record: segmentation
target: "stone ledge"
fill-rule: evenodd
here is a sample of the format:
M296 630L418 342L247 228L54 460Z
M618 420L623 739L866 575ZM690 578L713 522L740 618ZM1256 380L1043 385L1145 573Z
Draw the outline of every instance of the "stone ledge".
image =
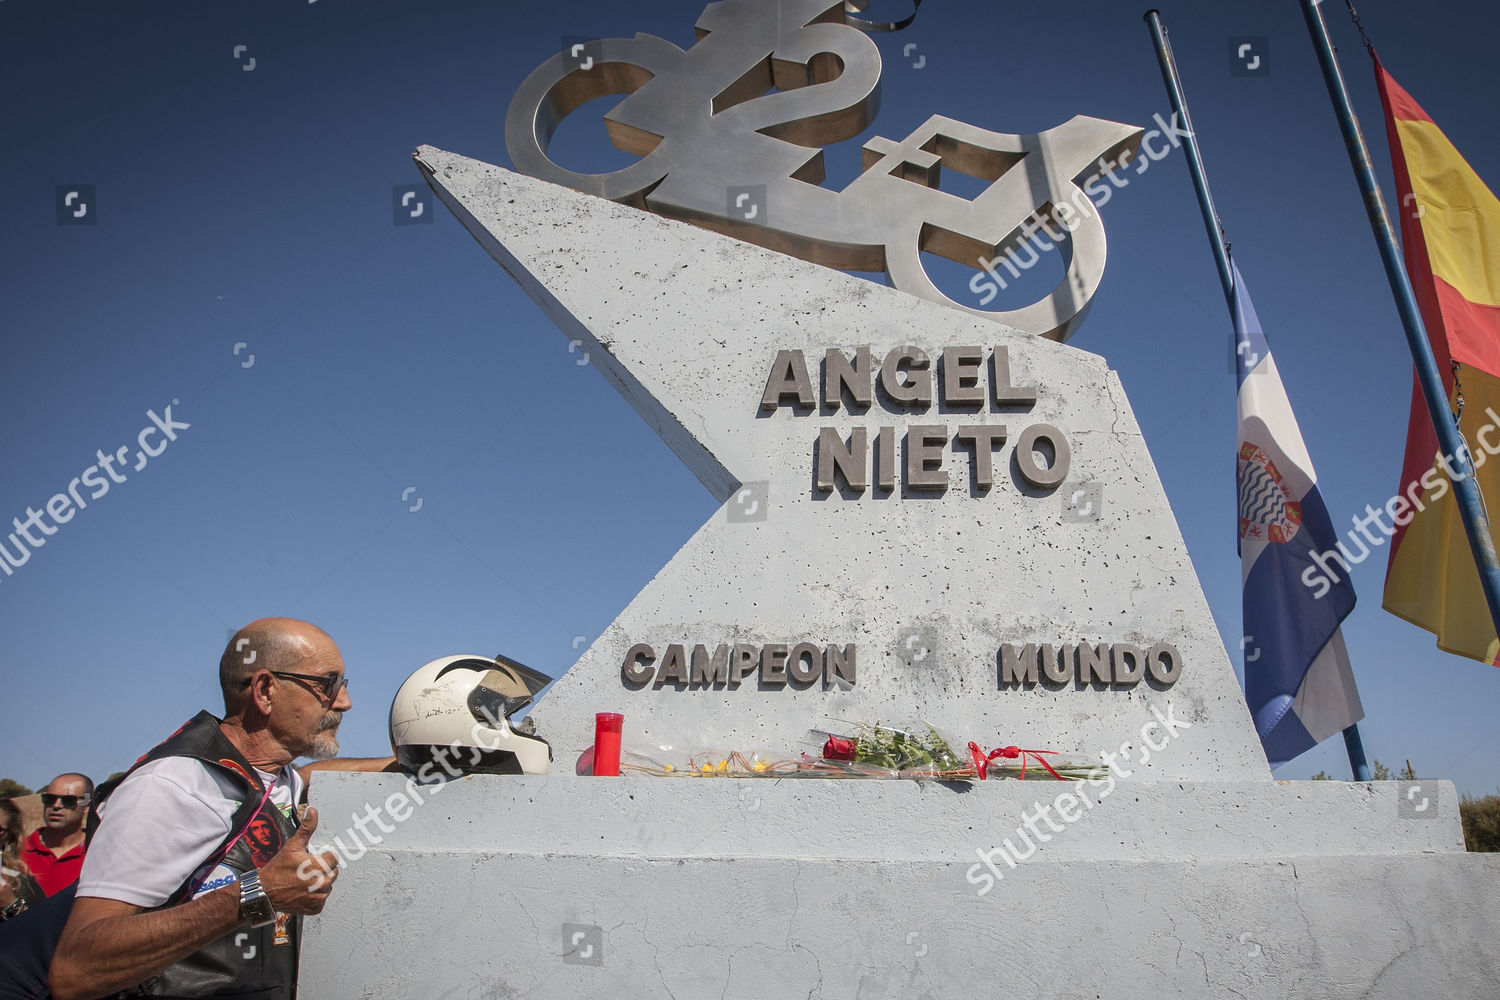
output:
M586 778L564 773L548 776L468 776L440 787L412 785L402 775L319 773L311 792L321 820L313 843L356 850L355 839L383 850L499 851L528 854L672 858L757 857L973 862L978 850L990 850L1007 838L1024 852L1017 828L1037 807L1070 790L1097 797L1089 783L997 780L955 787L913 781L782 779ZM1154 782L1119 779L1110 795L1053 832L1039 816L1033 823L1051 838L1036 853L1036 860L1187 860L1213 858L1455 853L1464 851L1454 785L1439 781L1431 818L1402 809L1403 782ZM403 822L400 799L421 800ZM354 820L375 808L361 836Z

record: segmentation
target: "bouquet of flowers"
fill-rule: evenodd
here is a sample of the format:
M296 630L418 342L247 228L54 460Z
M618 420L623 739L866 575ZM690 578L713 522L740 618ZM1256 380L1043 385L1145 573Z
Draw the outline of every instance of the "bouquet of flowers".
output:
M941 733L925 720L918 726L899 728L878 723L859 723L853 725L852 735L841 736L822 731L813 731L812 736L823 738L822 758L826 761L847 763L871 772L887 772L883 776L948 780L961 780L974 778L977 772L961 760Z

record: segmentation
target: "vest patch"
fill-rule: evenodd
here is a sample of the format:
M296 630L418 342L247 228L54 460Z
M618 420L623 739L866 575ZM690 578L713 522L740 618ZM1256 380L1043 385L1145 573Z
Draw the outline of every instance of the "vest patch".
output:
M189 899L196 899L208 893L238 882L237 873L226 864L221 863L211 867L205 866L194 873L190 880Z

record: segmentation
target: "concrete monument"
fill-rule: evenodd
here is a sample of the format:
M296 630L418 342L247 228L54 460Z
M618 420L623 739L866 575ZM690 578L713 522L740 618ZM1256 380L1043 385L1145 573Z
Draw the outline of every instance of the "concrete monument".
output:
M308 932L300 988L318 997L833 997L1488 996L1500 973L1493 946L1500 865L1464 853L1452 784L1274 782L1124 390L1102 359L1058 343L1077 325L1103 264L1103 228L1075 237L1075 281L1018 316L978 316L950 304L896 262L918 245L909 212L947 212L944 231L966 236L958 256L1000 252L1014 237L1016 207L1043 182L1054 210L1080 176L1070 139L998 143L939 119L902 144L874 141L864 172L877 205L912 187L908 208L863 217L808 180L814 157L780 149L862 120L873 106L863 40L828 0L749 4L735 0L705 10L698 45L685 52L643 35L562 54L528 79L507 126L517 164L547 181L423 146L416 162L440 198L723 503L542 700L536 714L557 755L549 777L474 776L423 786L397 775L321 775L314 790L322 840L347 861L330 905ZM624 713L626 744L803 751L805 733L832 720L930 722L960 741L1045 748L1102 770L1080 782L597 778L572 773L599 710ZM560 176L544 164L546 127L590 94L625 91L611 125L644 159L617 177ZM981 161L995 174L995 198L960 214L931 196L938 168ZM767 135L769 77L818 128ZM882 257L898 288L884 288L827 268L844 251ZM733 223L734 189L764 183L767 231ZM1123 148L1139 130L1084 119L1085 145ZM728 81L697 104L649 89L719 79ZM742 158L728 153L739 140L761 148Z

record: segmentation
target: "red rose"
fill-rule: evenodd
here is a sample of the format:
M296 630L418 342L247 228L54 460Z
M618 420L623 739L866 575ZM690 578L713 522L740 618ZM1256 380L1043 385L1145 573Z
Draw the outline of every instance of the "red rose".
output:
M824 745L822 755L824 759L850 761L855 760L855 741L853 740L834 736L830 736Z

